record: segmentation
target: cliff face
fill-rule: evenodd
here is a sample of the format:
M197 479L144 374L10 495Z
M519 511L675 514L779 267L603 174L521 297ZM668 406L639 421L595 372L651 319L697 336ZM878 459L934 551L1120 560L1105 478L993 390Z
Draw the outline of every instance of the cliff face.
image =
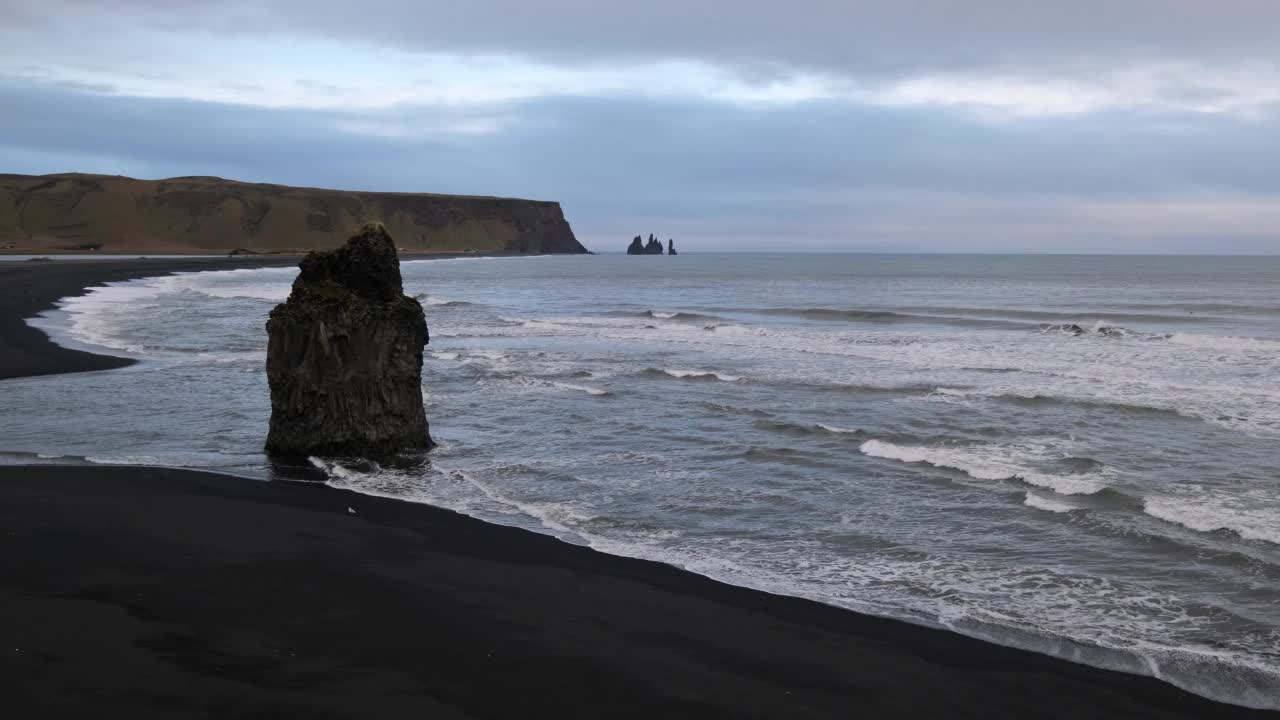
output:
M317 455L370 456L431 447L421 390L422 351L429 338L423 309L417 300L404 295L395 245L382 224L369 223L338 250L310 253L302 262L288 300L274 308L267 323L268 342L267 369L272 408L266 451L275 454L297 456Z
M333 248L344 242L346 230L376 219L383 222L402 250L553 253L584 253L556 202L427 194L353 192L246 183L201 176L152 181L110 176L70 174L42 176L0 175L0 249L125 251L130 252L214 252L246 249L260 252Z

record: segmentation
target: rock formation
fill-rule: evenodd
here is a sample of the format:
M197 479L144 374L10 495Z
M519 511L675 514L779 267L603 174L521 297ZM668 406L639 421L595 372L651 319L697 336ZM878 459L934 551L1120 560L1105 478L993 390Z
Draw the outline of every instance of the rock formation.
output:
M301 270L286 301L272 310L266 326L268 334L267 370L272 408L266 451L283 455L384 455L406 449L425 449L433 446L424 412L421 388L422 351L429 338L424 312L418 300L404 295L395 243L381 223L368 223L337 250L309 253L300 264Z
M634 237L627 249L627 255L664 255L664 248L662 242L651 233L646 244L642 239L642 236L638 235ZM675 249L673 240L669 239L667 245L667 249L665 254L676 255L677 253Z

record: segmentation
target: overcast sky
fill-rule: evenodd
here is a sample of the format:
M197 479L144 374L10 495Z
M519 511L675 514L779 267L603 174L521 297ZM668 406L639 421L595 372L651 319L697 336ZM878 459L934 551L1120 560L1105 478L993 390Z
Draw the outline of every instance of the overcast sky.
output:
M739 249L886 251L1209 252L1280 253L1280 3L1273 0L653 0L613 3L606 0L0 0L0 173L98 172L152 178L191 174L348 189L484 194L559 200L583 243L596 250L621 250L636 233L674 237L687 251Z

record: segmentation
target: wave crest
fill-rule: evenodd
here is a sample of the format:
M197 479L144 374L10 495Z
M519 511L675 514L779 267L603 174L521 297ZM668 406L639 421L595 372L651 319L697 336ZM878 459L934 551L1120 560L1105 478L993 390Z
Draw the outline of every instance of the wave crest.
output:
M899 461L910 464L922 464L958 471L979 480L1003 481L1016 481L1050 490L1061 495L1091 495L1106 489L1112 471L1103 465L1100 470L1071 473L1051 473L1040 470L1033 466L1048 459L1044 450L995 445L983 446L928 447L897 445L885 441L872 439L862 444L859 451L868 456ZM1065 458L1079 462L1080 458Z

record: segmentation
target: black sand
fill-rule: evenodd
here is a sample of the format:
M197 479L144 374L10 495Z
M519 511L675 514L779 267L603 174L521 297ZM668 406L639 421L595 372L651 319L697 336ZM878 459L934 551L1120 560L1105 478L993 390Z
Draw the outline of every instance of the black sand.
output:
M697 717L823 718L948 717L999 718L1066 717L1200 718L1253 716L1250 711L1198 698L1154 679L1103 671L943 632L730 586L660 564L613 557L525 531L487 524L446 511L300 483L255 481L190 471L92 466L0 467L0 703L6 717L417 717ZM11 348L22 347L44 373L91 369L89 359L14 341L14 329L26 313L92 282L175 269L170 263L123 261L11 268L1 264L0 355L10 376L25 365L9 361Z
M255 481L187 471L135 468L34 466L0 468L0 611L5 709L17 716L183 717L204 714L262 717L947 717L1227 717L1247 713L1188 695L1156 680L1100 671L955 635L721 584L665 565L613 557L528 532L486 524L451 512L299 483Z

